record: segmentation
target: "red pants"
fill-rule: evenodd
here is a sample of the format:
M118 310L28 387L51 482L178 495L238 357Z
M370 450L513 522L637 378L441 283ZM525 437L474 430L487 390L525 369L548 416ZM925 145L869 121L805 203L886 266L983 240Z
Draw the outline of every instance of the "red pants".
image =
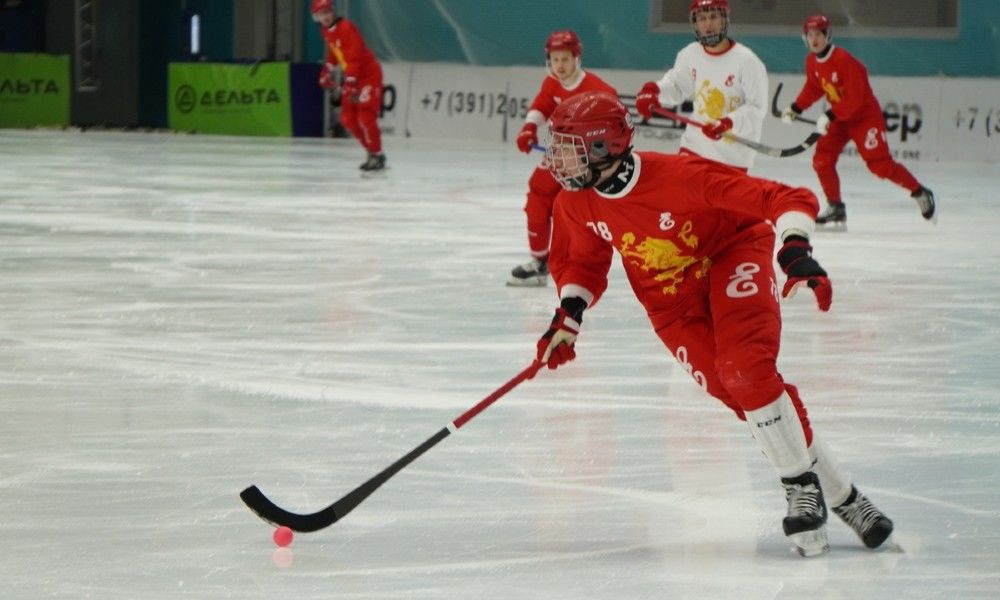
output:
M889 180L913 193L921 186L911 173L901 164L893 160L888 145L883 114L874 111L867 115L848 121L832 121L828 133L821 137L817 143L813 161L813 165L828 201L834 203L841 202L840 180L836 170L836 165L842 151L849 141L853 140L860 155L871 172L880 178Z
M529 246L531 255L537 258L548 256L550 242L553 206L556 195L562 189L560 185L546 168L539 166L533 172L528 183L529 190L524 208L527 218L527 229Z
M785 383L775 365L780 346L781 320L777 283L773 267L774 234L769 232L748 244L739 244L711 265L706 285L707 292L695 301L683 315L656 329L656 333L675 357L705 391L720 400L736 413L741 420L745 420L744 411L762 408L775 400L784 392L788 392L796 408L805 433L807 444L811 443L812 435L806 411L795 386ZM651 313L650 317L656 327L657 316Z
M369 153L378 153L382 151L381 135L377 120L381 108L383 80L381 66L377 63L373 63L358 80L359 92L356 100L345 96L341 99L340 123L358 140Z

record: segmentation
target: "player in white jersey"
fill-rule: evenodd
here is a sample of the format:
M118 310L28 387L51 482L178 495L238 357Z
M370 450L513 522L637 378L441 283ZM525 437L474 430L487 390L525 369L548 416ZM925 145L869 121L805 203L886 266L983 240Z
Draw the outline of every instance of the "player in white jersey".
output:
M727 130L746 139L760 141L768 96L768 80L765 66L752 50L728 37L729 5L728 0L691 0L690 16L696 39L678 53L673 67L657 82L646 82L636 96L636 108L645 119L651 118L653 109L676 105L688 100L693 100L695 116L706 122L703 128L687 126L681 138L681 153L693 154L748 171L752 165L755 152L747 147L722 138Z

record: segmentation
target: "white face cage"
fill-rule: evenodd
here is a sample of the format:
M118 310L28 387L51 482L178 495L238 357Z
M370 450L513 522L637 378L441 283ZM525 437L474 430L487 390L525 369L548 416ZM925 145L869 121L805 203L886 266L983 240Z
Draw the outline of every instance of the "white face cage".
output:
M553 176L564 189L571 190L579 190L587 186L592 176L589 166L589 159L586 146L581 136L556 132L550 132L546 150L545 164Z
M720 7L710 7L706 8L698 9L691 13L691 21L695 37L701 44L711 47L715 46L722 42L728 35L728 27L730 23L727 11ZM704 37L699 31L697 24L697 18L699 14L714 15L718 15L723 21L722 29L718 33Z

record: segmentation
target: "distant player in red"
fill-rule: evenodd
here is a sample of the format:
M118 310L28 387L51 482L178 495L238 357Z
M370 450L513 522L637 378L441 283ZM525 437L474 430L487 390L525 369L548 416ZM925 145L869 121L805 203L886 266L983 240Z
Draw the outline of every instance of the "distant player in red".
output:
M319 81L321 88L330 89L337 87L333 72L339 68L342 73L340 122L362 145L368 152L368 158L359 168L364 171L380 171L386 167L386 158L382 150L380 130L377 121L381 105L383 78L381 65L367 46L356 26L345 18L336 15L333 0L312 0L311 7L313 18L320 26L320 31L327 47L327 53Z
M545 123L559 103L577 94L589 91L603 91L616 94L614 88L592 73L584 71L581 66L582 45L575 31L555 31L546 40L545 49L549 74L543 81L539 92L532 103L523 126L516 140L518 150L529 154L538 142L537 128ZM528 239L531 258L528 262L513 269L507 283L511 286L545 286L548 279L547 260L549 248L553 202L561 188L541 163L531 176L524 210L527 216Z
M806 20L803 27L803 38L810 52L805 65L806 81L795 102L783 111L782 120L789 123L824 95L831 108L819 117L816 128L823 136L816 145L813 165L828 201L828 206L816 219L816 224L846 227L846 209L841 196L840 181L835 166L847 142L853 140L859 153L871 172L880 178L887 179L908 190L926 220L936 221L934 194L919 183L907 168L893 159L888 145L882 109L871 88L865 66L847 51L832 44L830 21L824 15L813 15Z
M811 191L752 177L723 164L696 156L632 151L633 126L626 109L615 96L598 92L579 95L561 104L551 117L546 163L564 190L556 198L549 266L561 301L547 332L538 340L536 360L554 369L573 358L584 311L594 306L605 292L615 249L635 294L643 306L656 333L696 382L746 421L754 438L781 478L789 505L782 528L805 557L826 552L826 500L870 549L884 544L894 525L862 495L815 437L796 387L786 382L776 368L781 334L781 318L778 296L791 297L799 287L813 290L821 311L831 308L832 284L811 253L810 238L819 204ZM773 267L775 229L783 242L776 259L788 278L780 288Z

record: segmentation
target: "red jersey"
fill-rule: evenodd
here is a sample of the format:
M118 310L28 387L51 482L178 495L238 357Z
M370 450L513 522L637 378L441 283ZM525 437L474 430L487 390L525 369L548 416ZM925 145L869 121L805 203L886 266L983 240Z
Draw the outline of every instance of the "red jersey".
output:
M875 113L881 113L881 108L871 88L866 67L852 55L840 47L832 47L823 59L812 53L807 56L805 65L806 81L795 102L796 106L803 111L825 95L835 116L835 120L846 121Z
M818 212L818 201L811 191L753 177L713 161L697 157L637 151L631 182L618 194L606 195L593 188L576 191L562 190L555 201L552 247L548 264L561 296L566 286L581 287L594 296L588 305L593 306L606 289L614 249L618 250L633 291L658 327L684 313L691 299L707 295L707 275L714 260L734 247L769 239L773 247L773 225L780 216L793 211L811 221Z
M338 65L345 77L361 78L372 64L378 64L376 58L367 46L357 27L351 22L346 19L338 17L330 28L320 27L321 34L327 46L326 63Z
M575 82L566 85L554 75L547 76L543 81L539 92L531 104L527 120L540 125L547 121L559 103L583 92L601 91L610 93L617 97L618 93L615 89L600 78L592 73L580 70L582 77L578 76ZM539 113L540 119L532 118L531 111Z

